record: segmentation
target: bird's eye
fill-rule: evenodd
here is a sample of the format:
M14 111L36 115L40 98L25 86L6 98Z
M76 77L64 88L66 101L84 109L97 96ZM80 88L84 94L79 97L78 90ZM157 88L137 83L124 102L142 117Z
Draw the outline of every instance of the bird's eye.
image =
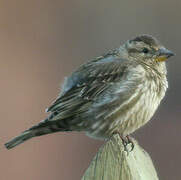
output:
M146 48L143 48L142 52L146 54L150 51Z
M146 48L143 48L142 52L146 54L147 53L150 51Z

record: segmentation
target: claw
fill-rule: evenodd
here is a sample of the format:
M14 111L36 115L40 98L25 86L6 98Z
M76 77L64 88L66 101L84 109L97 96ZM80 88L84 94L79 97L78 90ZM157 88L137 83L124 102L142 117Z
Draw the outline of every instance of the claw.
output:
M126 136L127 140L128 140L128 144L131 144L131 151L129 152L133 151L134 147L134 143L130 137L128 136Z
M134 147L134 143L131 138L127 135L126 137L122 137L119 132L115 132L114 134L119 134L120 137L122 141L124 147L124 151L128 152L126 153L129 154L129 152L133 151ZM128 150L127 145L130 144L131 144L131 150Z

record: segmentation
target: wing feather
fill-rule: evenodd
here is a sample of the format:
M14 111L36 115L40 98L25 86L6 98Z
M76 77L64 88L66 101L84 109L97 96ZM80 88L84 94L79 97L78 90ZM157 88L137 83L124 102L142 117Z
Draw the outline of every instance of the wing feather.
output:
M100 94L112 84L120 81L123 77L123 75L126 70L126 66L123 66L122 62L121 61L116 59L115 61L111 61L106 63L101 63L97 62L92 64L88 64L82 67L75 72L73 73L71 77L69 77L67 85L65 85L64 89L69 89L68 91L63 92L61 96L57 98L53 104L48 108L47 112L60 110L65 107L70 108L71 108L71 104L74 105L77 100L81 102L84 101L86 104L88 101L92 101ZM70 82L74 84L74 86L70 88L70 89L66 86L70 86ZM76 83L73 81L78 81ZM75 80L71 80L74 78ZM77 78L74 77L76 76Z
M119 88L126 89L127 87L126 81L128 74L128 67L127 60L121 59L112 55L108 60L101 58L83 65L69 77L64 85L63 91L59 97L55 101L48 109L51 113L49 120L52 121L67 119L71 125L82 121L82 119L85 119L89 116L100 117L102 118L108 115L108 111L114 111L116 106L120 105L121 101L128 97L123 94ZM128 93L126 94L131 94L132 89L130 89ZM108 108L111 103L112 108ZM119 96L119 102L117 100ZM123 97L120 96L123 95Z

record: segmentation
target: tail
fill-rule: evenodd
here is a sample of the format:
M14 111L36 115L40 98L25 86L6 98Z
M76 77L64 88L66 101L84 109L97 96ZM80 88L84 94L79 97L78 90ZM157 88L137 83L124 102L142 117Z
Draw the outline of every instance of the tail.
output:
M32 138L33 137L34 137L33 133L31 131L27 130L28 131L24 131L23 133L16 137L11 140L5 144L5 147L8 149L10 149L26 141L27 140Z
M21 134L13 139L6 143L5 146L8 149L10 149L36 136L39 136L47 134L54 133L60 131L69 131L68 129L63 126L63 124L60 125L60 123L55 121L55 122L50 121L49 122L47 118L46 120L42 121L38 124L25 131Z

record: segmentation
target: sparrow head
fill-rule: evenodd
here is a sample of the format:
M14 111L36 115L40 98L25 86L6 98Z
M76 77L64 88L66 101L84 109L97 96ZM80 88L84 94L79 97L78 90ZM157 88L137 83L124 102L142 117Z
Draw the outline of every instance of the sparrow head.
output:
M141 35L131 40L129 40L125 43L124 48L126 49L128 56L128 57L133 58L139 61L140 60L146 62L144 63L153 64L157 64L166 60L170 57L174 55L174 53L167 49L155 38L149 35Z

